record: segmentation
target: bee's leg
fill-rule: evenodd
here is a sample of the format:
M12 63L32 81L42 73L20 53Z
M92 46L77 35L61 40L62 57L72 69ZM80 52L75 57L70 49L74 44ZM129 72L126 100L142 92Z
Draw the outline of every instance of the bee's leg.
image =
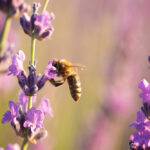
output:
M65 80L66 79L55 81L57 80L52 79L50 80L49 80L51 84L55 86L56 87L60 86L60 85L64 84Z

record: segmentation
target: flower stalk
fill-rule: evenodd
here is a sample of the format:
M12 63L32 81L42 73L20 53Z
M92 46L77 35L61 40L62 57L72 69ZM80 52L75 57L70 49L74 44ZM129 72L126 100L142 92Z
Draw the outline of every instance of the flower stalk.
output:
M49 1L50 0L45 0L45 1L42 11L43 13L45 11L48 5Z
M0 36L0 56L2 56L4 52L4 48L7 38L9 30L11 23L11 18L9 14L6 16L5 22L3 27L3 31Z
M32 106L32 96L29 96L28 107L28 111Z
M27 150L28 145L28 141L27 137L26 137L23 142L21 149L22 150Z
M35 68L35 62L34 64L35 60L35 48L36 38L35 40L34 36L32 36L31 43L31 65L34 65Z

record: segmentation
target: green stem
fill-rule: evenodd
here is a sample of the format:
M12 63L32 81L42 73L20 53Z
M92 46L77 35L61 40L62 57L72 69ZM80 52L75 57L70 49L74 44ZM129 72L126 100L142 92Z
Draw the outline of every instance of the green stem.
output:
M29 139L25 138L22 145L21 150L27 150L28 144L28 140Z
M45 1L42 11L43 13L45 11L48 5L49 1L50 0L45 0Z
M32 106L32 96L29 96L28 107L28 111Z
M35 40L34 36L32 36L31 45L31 65L35 65L34 64L35 59L34 61L35 58L35 46L36 38Z
M5 22L3 27L3 31L0 36L0 56L2 56L4 52L4 49L5 43L7 39L8 34L11 23L11 18L9 14L6 16Z

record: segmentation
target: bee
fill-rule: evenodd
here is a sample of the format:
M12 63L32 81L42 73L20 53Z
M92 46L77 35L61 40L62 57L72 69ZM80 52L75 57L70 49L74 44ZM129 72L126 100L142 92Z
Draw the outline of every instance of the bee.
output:
M73 69L73 68L77 68L84 69L84 66L74 65L72 65L72 63L64 59L59 60L55 59L57 60L54 60L52 65L56 68L56 71L58 75L58 77L62 77L62 80L57 80L57 81L53 79L50 80L51 84L52 84L57 87L58 86L59 86L65 83L66 79L67 80L72 98L76 101L78 101L81 96L81 85L80 81L79 76Z

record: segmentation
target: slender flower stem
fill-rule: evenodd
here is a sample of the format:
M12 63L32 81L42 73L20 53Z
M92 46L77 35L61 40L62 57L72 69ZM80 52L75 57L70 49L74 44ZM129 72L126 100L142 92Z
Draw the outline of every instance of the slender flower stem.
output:
M27 137L26 137L23 142L21 149L22 150L27 150L28 145L28 141Z
M36 38L35 40L34 36L32 36L31 43L31 65L35 66L35 48ZM28 111L32 106L32 96L29 97L28 106Z
M34 64L35 59L34 61L35 58L35 46L36 38L35 40L34 36L32 36L31 45L31 65L35 65Z
M32 96L29 96L28 107L28 111L32 106Z
M42 11L43 13L45 11L48 5L49 1L50 0L45 0L45 1Z
M11 23L11 18L9 14L6 16L5 22L3 27L3 31L0 36L0 56L2 56L4 52L4 49L5 43L7 39L8 34Z

